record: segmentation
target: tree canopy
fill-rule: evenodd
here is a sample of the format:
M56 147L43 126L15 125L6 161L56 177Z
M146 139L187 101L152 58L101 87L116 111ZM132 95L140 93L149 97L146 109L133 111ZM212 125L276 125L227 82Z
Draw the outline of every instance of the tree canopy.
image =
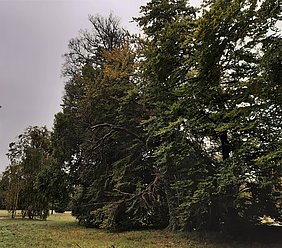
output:
M266 215L279 220L281 216L282 159L281 66L282 44L281 35L276 25L281 19L281 0L204 0L200 7L191 6L187 0L151 0L141 8L141 16L135 19L143 32L142 36L132 35L120 26L118 18L114 17L89 16L93 29L84 31L69 42L69 49L66 53L63 71L66 80L61 113L56 114L52 134L43 129L30 129L15 143L10 146L11 165L2 179L18 182L6 189L10 192L7 204L13 208L20 202L21 206L33 206L31 202L19 201L17 192L27 200L29 196L22 193L28 189L34 196L40 192L40 197L50 203L66 199L58 188L72 193L72 212L82 225L117 230L144 228L166 228L173 230L233 231L243 226L259 224L259 217ZM26 177L35 178L37 180L21 180ZM63 182L57 179L63 177Z
M65 174L57 164L55 159L52 155L51 134L45 127L38 127L37 126L27 128L25 132L18 136L18 140L16 142L10 143L8 156L10 160L10 164L4 172L2 176L1 185L4 189L5 199L5 207L11 211L13 218L16 214L16 210L21 210L23 217L27 216L31 219L38 217L41 219L46 219L51 205L62 200L67 198L68 190L67 180Z
M223 225L226 230L243 223L257 223L258 217L265 214L277 219L280 215L281 169L281 96L280 91L281 39L275 24L281 17L280 1L227 1L206 1L197 9L184 0L164 1L153 0L141 8L141 17L135 19L145 34L145 38L135 38L123 29L119 29L117 20L112 15L107 19L98 16L90 18L94 30L90 39L86 39L90 34L86 32L76 39L76 50L81 51L87 46L87 58L82 63L78 56L73 56L73 41L70 42L70 53L66 55L66 66L76 72L67 80L63 112L56 116L54 136L59 137L60 155L69 166L76 190L74 214L89 225L112 228L128 228L150 226L158 226L161 218L161 226L167 226L172 229L220 230ZM114 28L116 32L104 32L108 27ZM80 63L80 70L75 65L75 61ZM112 39L119 42L108 44Z

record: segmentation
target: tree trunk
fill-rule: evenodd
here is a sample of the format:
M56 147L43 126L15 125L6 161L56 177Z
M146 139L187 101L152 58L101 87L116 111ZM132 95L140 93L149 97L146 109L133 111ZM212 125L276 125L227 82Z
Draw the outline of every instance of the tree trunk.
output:
M181 228L180 225L177 215L177 207L174 200L175 200L174 194L170 191L173 191L169 188L170 186L168 185L166 189L166 197L168 206L169 218L169 222L167 228L167 230L172 231L176 231L180 229Z
M51 215L55 214L54 213L54 202L52 202L51 211Z
M176 190L172 188L171 185L174 181L174 173L171 167L169 166L168 165L166 175L163 177L165 178L164 183L164 187L166 199L168 210L168 218L169 216L168 222L168 226L165 228L170 231L175 231L180 229L180 225L178 217L177 208L178 205L176 200L177 196L177 192L174 191Z
M230 147L228 139L227 131L224 132L220 134L221 147L222 157L223 161L229 158L230 156Z
M207 231L213 231L211 232L218 231L219 231L220 227L220 213L219 202L218 197L212 197L211 201L211 205L209 209L209 213L207 217L207 225L206 227Z

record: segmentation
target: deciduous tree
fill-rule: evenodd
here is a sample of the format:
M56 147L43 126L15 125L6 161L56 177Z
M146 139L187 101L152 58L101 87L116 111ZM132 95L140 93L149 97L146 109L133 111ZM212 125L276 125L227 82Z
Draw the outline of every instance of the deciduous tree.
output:
M262 155L277 148L271 136L281 137L277 127L273 127L273 119L277 123L281 123L275 104L259 90L267 87L271 81L276 89L280 88L276 73L271 73L271 69L280 64L278 59L274 60L270 54L271 48L265 53L264 45L272 37L279 42L276 32L270 34L270 30L274 30L275 23L281 16L280 1L227 1L205 1L197 13L186 1L160 1L152 0L142 10L143 16L137 20L149 38L145 54L144 72L145 82L145 101L154 107L154 113L147 122L147 129L151 134L151 143L156 165L167 178L167 194L170 211L170 224L172 228L205 229L214 230L220 228L220 223L224 223L226 229L229 225L235 225L242 221L242 217L251 222L256 222L258 217L264 213L278 217L278 199L273 196L280 191L280 162L258 163Z

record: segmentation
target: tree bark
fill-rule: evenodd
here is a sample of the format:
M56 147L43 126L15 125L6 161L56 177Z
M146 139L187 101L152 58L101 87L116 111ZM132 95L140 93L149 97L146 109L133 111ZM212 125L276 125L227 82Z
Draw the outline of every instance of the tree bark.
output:
M229 158L230 156L230 146L229 144L227 132L226 131L220 134L221 147L222 157L223 161Z

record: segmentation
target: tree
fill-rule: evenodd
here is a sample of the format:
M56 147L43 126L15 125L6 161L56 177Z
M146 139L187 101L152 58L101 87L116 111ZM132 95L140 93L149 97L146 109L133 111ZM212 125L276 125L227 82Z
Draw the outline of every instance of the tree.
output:
M27 215L30 219L38 216L42 219L46 219L49 211L49 198L48 191L37 186L38 177L44 170L52 165L53 161L51 154L50 132L44 127L41 128L37 127L29 127L23 134L18 136L18 141L10 144L8 156L10 160L10 165L3 174L4 185L6 185L5 197L6 201L6 207L12 211L12 217L14 217L17 209L21 209L23 217Z
M178 229L181 221L179 220L180 216L183 212L183 208L178 207L185 202L187 188L190 187L184 181L188 170L187 161L191 159L191 166L195 163L199 163L196 158L200 153L198 147L190 144L194 141L185 138L187 134L183 128L186 120L184 107L185 97L184 89L186 84L185 80L187 67L185 67L185 57L191 57L196 50L187 42L187 47L183 46L187 39L194 31L196 13L196 9L188 5L186 1L151 1L141 9L143 14L141 18L137 19L148 37L145 47L144 54L145 60L143 65L144 89L143 97L145 104L151 106L151 114L144 126L148 133L148 141L151 157L155 167L163 177L169 209L169 215L170 219L169 228L174 229ZM199 156L199 162L202 156ZM186 164L182 162L186 160Z
M3 174L1 174L0 177L0 209L5 209L5 200L4 196L5 192L5 187L3 181Z
M268 95L259 93L256 87L260 84L260 88L267 88L271 80L277 90L279 83L277 69L269 79L260 73L261 65L278 66L276 59L274 64L262 48L271 37L269 33L281 15L280 3L276 1L264 1L260 4L256 1L213 1L204 1L198 16L193 8L189 7L186 1L163 1L152 0L142 10L143 16L137 19L140 25L148 36L148 43L146 47L144 64L145 90L144 98L147 104L153 104L153 115L148 119L146 128L151 134L150 142L155 164L166 178L168 203L170 207L170 228L204 229L213 230L220 228L220 223L224 223L224 228L228 229L245 219L250 222L256 222L258 217L263 213L278 217L278 198L274 196L280 192L280 162L269 157L272 163L262 162L265 154L270 150L274 151L277 147L272 137L281 137L277 128L271 128L271 121L281 123L281 119L277 113L278 106L274 107ZM265 67L266 76L271 71Z
M257 161L261 155L267 151L273 143L265 141L263 131L267 127L271 127L270 123L265 122L263 116L268 112L271 119L276 117L270 113L270 108L261 94L257 94L257 81L263 81L263 84L268 84L267 80L261 78L259 69L263 59L264 52L261 48L264 42L269 39L269 31L274 28L275 23L278 19L281 11L277 1L264 1L260 4L256 1L232 1L227 5L221 1L210 1L206 7L210 10L203 13L203 17L199 22L198 31L199 43L197 56L199 64L198 76L199 80L197 85L200 90L196 97L204 110L205 122L200 131L202 136L208 136L211 141L218 146L222 159L219 164L220 168L217 172L220 176L217 180L218 186L222 191L215 199L218 210L216 212L225 213L218 217L224 220L226 225L238 222L242 216L252 222L256 222L258 217L264 213L274 217L278 216L276 205L277 199L273 199L273 191L280 192L279 181L280 175L273 177L270 172L279 170L279 164L275 163L270 166L266 164L258 164ZM269 129L269 134L274 135L273 130ZM251 200L245 195L252 195ZM205 88L205 95L201 94ZM269 181L268 185L263 182Z
M60 212L64 212L66 209L70 201L70 197L71 187L67 173L58 165L57 161L53 160L48 167L43 168L37 175L34 184L35 189L39 191L39 192L43 192L45 196L48 200L49 206L51 210L51 214L53 214L53 211Z
M2 177L1 184L3 191L4 202L5 208L11 212L11 217L14 218L16 217L16 211L19 209L20 205L19 201L20 197L20 194L23 188L24 184L22 178L22 172L21 168L19 164L14 164L13 166L9 166L4 172Z
M53 134L54 154L63 171L67 171L74 190L73 213L85 226L105 227L112 229L125 229L145 227L165 227L186 230L219 230L232 231L245 225L257 224L259 216L265 214L278 218L280 213L281 173L281 71L281 40L274 25L281 17L280 1L234 0L227 1L217 0L204 1L200 8L191 7L186 0L153 0L141 8L142 17L136 19L147 37L137 40L119 27L116 19L111 16L107 19L98 16L91 19L94 30L90 34L87 30L70 42L70 51L65 55L66 61L64 72L67 77L62 112L56 115Z
M122 45L127 34L124 29L120 28L119 19L111 14L110 14L108 18L105 18L99 15L95 16L90 15L89 20L92 25L92 30L81 31L79 37L71 39L69 43L69 52L64 54L65 59L65 63L62 71L65 76L73 77L75 75L81 75L83 69L86 64L91 65L97 68L103 65L104 58L103 53L106 49L109 51Z
M92 43L88 41L87 46L100 47L88 53L91 61L84 61L81 65L81 70L68 64L75 72L66 84L66 93L64 97L63 112L56 116L54 128L54 137L60 145L55 153L67 167L75 189L73 204L73 214L78 218L80 223L89 226L104 227L112 229L124 229L136 227L163 225L167 220L161 217L161 208L165 209L165 205L160 202L161 190L151 186L151 182L155 180L154 174L154 168L143 159L146 154L146 146L143 136L143 131L140 124L146 112L143 105L139 102L139 94L138 81L136 77L136 53L134 39L126 32L116 26L116 20L111 16L106 19L99 17L91 18L94 29ZM103 32L108 27L112 28L112 32ZM156 203L154 207L149 204L152 200ZM156 217L160 222L153 221ZM105 36L99 36L102 32ZM123 34L122 39L119 34Z

